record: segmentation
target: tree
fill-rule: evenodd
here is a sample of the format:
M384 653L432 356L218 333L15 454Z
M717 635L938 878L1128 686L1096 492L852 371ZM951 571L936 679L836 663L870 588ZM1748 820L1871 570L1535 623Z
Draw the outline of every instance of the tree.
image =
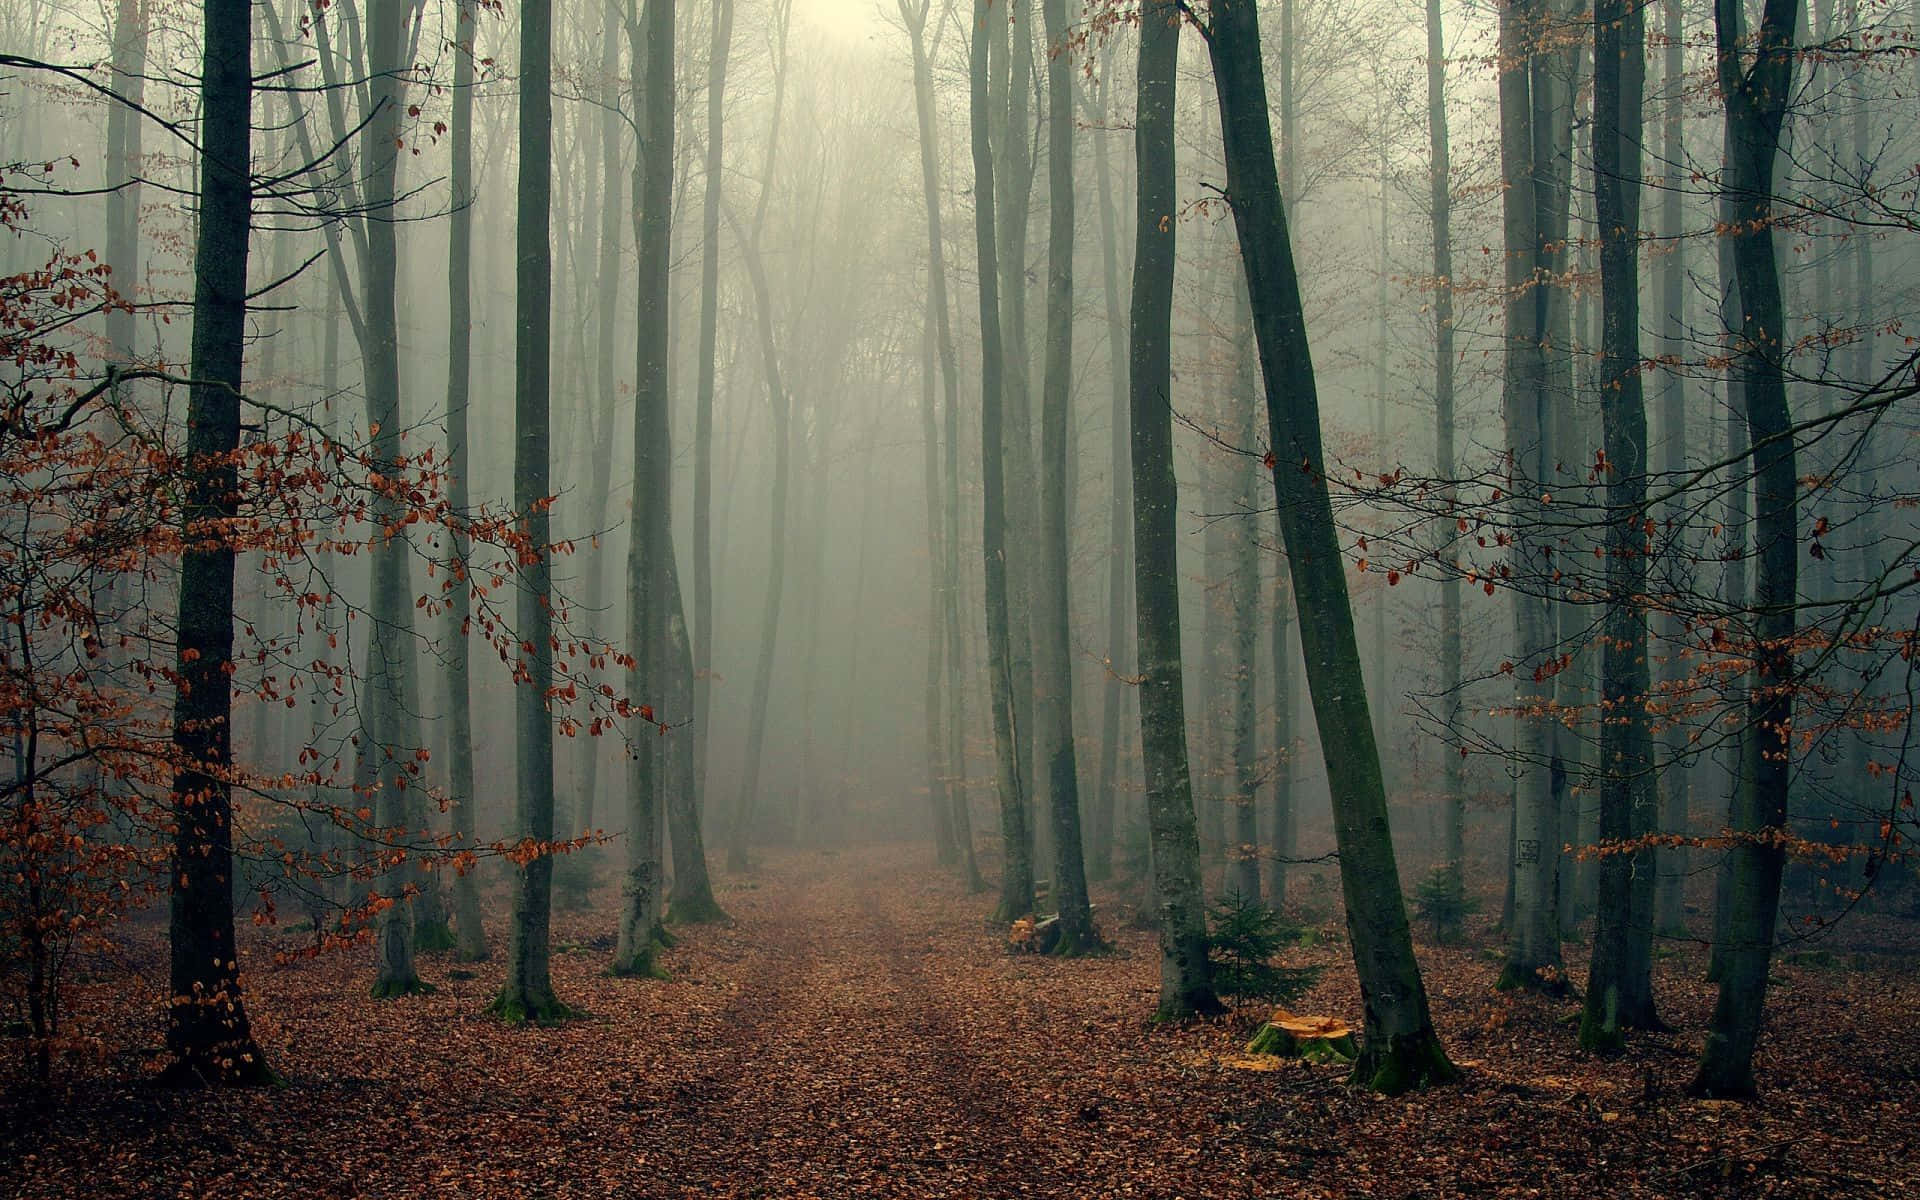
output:
M449 361L446 423L450 503L463 512L469 504L469 423L472 344L471 258L474 198L472 143L478 8L464 0L456 8L452 110L450 122L452 209L449 220ZM454 836L472 841L476 830L470 662L473 584L467 574L473 546L463 529L452 535L457 578L448 593L447 684L449 716L451 814ZM457 958L471 962L488 958L477 884L471 871L460 871L453 882Z
M1046 307L1047 335L1043 388L1040 535L1034 620L1036 732L1039 762L1047 788L1053 847L1052 899L1061 924L1056 953L1077 954L1093 948L1097 941L1088 904L1074 740L1069 616L1068 447L1073 343L1073 246L1075 230L1072 68L1064 0L1042 0L1048 46L1049 254Z
M970 890L984 888L974 857L964 780L963 751L948 729L941 727L939 709L949 687L958 725L960 655L957 604L953 603L957 580L958 508L946 505L934 412L933 352L937 351L946 412L954 422L947 431L949 446L957 436L959 381L947 283L934 121L935 101L925 27L931 8L930 0L899 0L900 15L909 38L912 56L923 197L928 231L928 304L923 363L923 428L931 554L938 559L939 571L930 573L931 607L927 689L930 791L937 840L943 860L958 865Z
M775 6L774 26L776 42L771 123L762 166L761 188L750 230L745 235L743 249L755 306L765 381L773 420L773 454L775 462L770 512L770 557L765 608L749 711L745 770L739 799L729 833L727 863L729 870L744 870L748 864L748 848L761 771L768 707L784 592L791 463L791 399L783 382L779 349L775 334L771 296L759 247L773 187L784 105L787 71L787 41L791 15L791 0L778 0Z
M1351 1078L1389 1095L1456 1077L1434 1031L1411 939L1391 839L1384 787L1327 484L1317 393L1303 309L1274 159L1255 0L1215 0L1207 41L1218 97L1227 171L1227 197L1237 229L1265 385L1275 493L1293 577L1309 687L1328 771L1346 914L1364 1007L1363 1041Z
M1141 18L1137 73L1135 256L1130 315L1129 374L1140 721L1161 955L1159 1019L1177 1019L1222 1009L1211 984L1200 858L1186 737L1175 517L1178 497L1172 456L1171 321L1176 255L1175 137L1176 79L1181 10L1173 0L1147 0Z
M706 144L702 220L701 297L694 419L694 474L692 508L692 651L694 672L693 751L696 773L696 804L705 802L711 706L713 646L712 545L712 460L719 289L720 220L724 190L724 103L733 24L733 0L712 0L708 66ZM691 891L692 882L676 871L673 916L678 920L706 920L718 914L709 889L704 902Z
M1549 354L1564 296L1567 193L1571 134L1571 52L1558 45L1558 0L1509 0L1500 7L1500 115L1502 172L1509 185L1503 193L1503 228L1506 253L1506 340L1502 406L1516 502L1511 556L1524 579L1543 578L1550 549L1541 543L1547 520L1542 497L1550 488L1556 398ZM1541 687L1556 639L1550 602L1537 586L1513 589L1515 638L1513 701L1517 754L1512 876L1514 912L1500 985L1562 991L1564 987L1556 908L1560 846L1558 791L1563 785L1553 724L1546 714L1551 689Z
M172 787L170 954L166 1081L180 1085L265 1084L273 1077L253 1037L242 998L234 930L231 768L233 761L230 672L234 659L234 548L222 538L222 525L238 513L239 480L232 456L239 443L239 409L246 317L248 245L252 201L251 152L252 36L250 0L209 0L204 4L199 228L196 239L191 378L187 411L188 499L182 511L177 651L178 686L172 737L181 762Z
M1644 606L1651 525L1647 515L1647 426L1639 349L1638 255L1645 57L1643 7L1635 0L1601 0L1595 7L1593 169L1601 263L1603 332L1599 376L1606 475L1605 590L1600 758L1600 839L1607 852L1601 863L1599 908L1580 1041L1585 1050L1619 1050L1625 1028L1656 1028L1650 982L1653 869L1650 850L1620 851L1652 828L1655 799L1650 722L1647 613Z
M360 160L366 167L365 203L374 218L367 221L362 310L367 335L363 349L369 431L377 463L398 465L402 457L397 299L397 223L393 218L399 157L403 32L410 6L398 0L384 0L369 7L366 51L372 77ZM388 829L419 828L423 809L411 798L405 765L419 743L414 718L417 708L411 632L412 595L408 577L411 549L396 496L382 490L371 513L379 534L371 553L370 629L354 787L372 791L377 823ZM414 914L409 903L395 903L381 912L375 937L375 997L403 996L426 989L414 966ZM409 863L396 856L382 884L387 900L406 898Z
M1698 1071L1688 1088L1694 1096L1749 1097L1756 1090L1751 1062L1758 1039L1778 912L1792 760L1795 667L1793 646L1798 582L1798 482L1795 444L1784 377L1784 310L1773 238L1775 163L1792 89L1799 4L1796 0L1765 0L1760 26L1749 39L1738 0L1715 0L1715 68L1724 103L1727 156L1720 189L1733 217L1727 231L1739 285L1741 322L1735 345L1756 474L1754 536L1759 558L1752 600L1754 648L1740 765L1729 818L1735 842L1723 863L1728 903L1719 933L1720 986Z
M554 861L548 850L554 838L553 726L549 703L553 671L552 570L546 551L550 542L549 421L551 322L552 9L550 0L526 0L521 13L518 199L516 236L515 439L513 502L531 558L516 576L516 631L525 652L515 695L516 815L524 850L514 880L507 975L491 1009L510 1023L546 1022L564 1018L570 1010L554 995L550 970L550 926Z
M1446 62L1441 0L1426 0L1428 130L1430 150L1429 179L1433 243L1432 247L1435 396L1435 472L1442 481L1452 480L1456 476L1455 329L1451 220L1452 202L1449 136L1446 101ZM1461 582L1456 568L1444 571L1440 585L1440 681L1443 726L1450 740L1459 736L1464 707ZM1442 855L1450 893L1457 898L1465 897L1465 782L1461 758L1450 747L1442 749L1445 805ZM1451 550L1454 527L1442 514L1438 524L1443 555ZM1454 506L1455 489L1443 483L1442 510ZM1442 935L1458 934L1458 919L1442 922Z
M975 177L976 245L982 351L981 382L982 477L983 499L982 542L989 677L1004 858L996 920L1009 923L1033 909L1033 878L1022 773L1017 752L1008 584L1005 448L1003 429L1004 375L1005 359L1001 334L995 179L989 106L989 27L996 21L991 0L976 0L969 59L971 145Z
M668 376L672 185L674 128L673 73L673 0L644 0L643 27L629 30L644 96L636 106L643 121L643 143L636 168L636 237L640 254L634 462L628 561L632 692L660 687L673 666L668 578L674 572L671 530L671 457ZM655 954L663 941L663 795L669 786L663 750L667 731L638 730L628 777L627 844L628 869L622 884L622 906L613 971L623 975L659 975Z

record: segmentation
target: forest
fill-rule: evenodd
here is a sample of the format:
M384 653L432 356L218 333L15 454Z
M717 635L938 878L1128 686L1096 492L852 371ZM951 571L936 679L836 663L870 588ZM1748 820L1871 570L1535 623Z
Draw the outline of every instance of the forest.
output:
M0 42L0 1192L21 1197L1920 1196L1920 745L1920 0L4 0Z

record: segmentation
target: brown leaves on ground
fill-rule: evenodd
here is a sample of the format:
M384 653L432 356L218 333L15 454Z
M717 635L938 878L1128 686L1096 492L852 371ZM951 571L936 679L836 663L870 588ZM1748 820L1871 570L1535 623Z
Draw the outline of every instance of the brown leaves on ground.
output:
M29 1109L14 1091L0 1117L0 1194L28 1197L611 1197L1186 1197L1691 1196L1876 1197L1920 1194L1920 1048L1911 1036L1918 983L1901 971L1782 968L1760 1063L1765 1100L1752 1106L1695 1103L1683 1097L1710 1000L1696 952L1662 961L1659 999L1680 1034L1637 1037L1625 1058L1602 1062L1573 1052L1572 1003L1492 992L1493 965L1469 950L1421 948L1437 1021L1452 1054L1470 1069L1461 1085L1391 1101L1346 1089L1337 1066L1239 1070L1239 1045L1266 1012L1182 1028L1150 1027L1158 960L1151 934L1127 929L1111 896L1102 910L1119 955L1067 960L1012 955L981 919L982 903L930 870L919 847L770 856L761 872L722 891L734 928L694 927L664 959L675 977L665 984L606 978L605 916L562 914L554 969L560 997L591 1015L556 1028L510 1030L482 1015L502 967L422 963L438 993L382 1004L365 999L366 964L342 954L261 971L250 979L255 1027L284 1087L219 1094L164 1093L140 1083L150 1052L68 1071L50 1108ZM1358 1013L1350 969L1338 945L1305 952L1333 968L1301 1004L1305 1012ZM131 995L115 995L128 1045L154 1046L159 1026Z

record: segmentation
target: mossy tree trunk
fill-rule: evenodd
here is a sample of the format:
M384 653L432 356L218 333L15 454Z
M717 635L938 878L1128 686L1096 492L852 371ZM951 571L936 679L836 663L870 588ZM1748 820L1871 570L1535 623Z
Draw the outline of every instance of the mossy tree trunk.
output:
M1173 464L1171 386L1171 323L1178 220L1175 175L1176 69L1182 12L1172 0L1148 0L1142 12L1137 72L1136 177L1136 243L1129 343L1130 409L1141 731L1155 904L1158 910L1161 957L1159 1018L1171 1020L1222 1008L1212 988L1198 840L1186 739L1176 527L1177 487Z
M989 89L990 26L998 19L989 0L976 0L969 60L971 145L975 177L976 233L982 349L981 414L983 505L982 537L988 661L1004 859L996 921L1009 922L1032 910L1034 884L1022 773L1015 740L1014 689L1009 628L1005 456L1003 436L1003 357L999 295L994 176Z

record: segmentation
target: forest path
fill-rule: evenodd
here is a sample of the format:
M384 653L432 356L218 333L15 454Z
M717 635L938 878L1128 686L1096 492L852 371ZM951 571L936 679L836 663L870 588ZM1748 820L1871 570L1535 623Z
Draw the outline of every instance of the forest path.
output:
M149 1084L154 1056L140 1051L70 1076L55 1116L0 1099L0 1195L98 1200L224 1197L577 1200L641 1197L920 1198L1421 1198L1475 1195L1588 1195L1601 1168L1609 1195L1666 1198L1683 1194L1836 1197L1913 1195L1911 1162L1920 1157L1920 1068L1911 1037L1911 978L1894 971L1782 969L1795 988L1766 1045L1769 1100L1758 1106L1698 1106L1681 1095L1694 1055L1675 1038L1639 1038L1619 1061L1577 1055L1560 1001L1495 993L1476 950L1423 948L1429 988L1448 1046L1471 1071L1460 1085L1389 1102L1344 1088L1338 1068L1248 1069L1239 1051L1256 1015L1180 1027L1152 1026L1158 963L1152 934L1132 927L1120 896L1102 890L1097 916L1119 953L1074 961L1011 954L984 918L992 897L966 893L923 847L896 845L831 852L769 851L753 871L717 879L732 925L683 928L664 981L610 978L611 881L584 906L555 913L553 965L557 994L584 1014L553 1028L508 1029L484 1011L503 974L504 929L493 926L495 960L472 966L423 957L434 994L378 1003L367 998L367 955L350 951L271 966L271 951L301 945L298 931L250 929L245 940L254 1028L282 1086L220 1093L161 1092ZM135 988L81 992L76 1011L105 1024L106 1045L152 1045L155 1001ZM1343 945L1329 941L1299 955L1328 969L1302 1009L1354 1015L1359 1007ZM1694 959L1660 977L1668 1018L1698 1030L1712 1001ZM504 914L502 880L489 899Z
M686 1181L785 1195L885 1191L924 1196L1010 1194L1032 1173L1032 1151L1058 1117L976 1053L966 1030L979 1030L981 1013L945 985L955 926L973 925L975 941L990 947L992 936L969 910L917 894L912 872L861 855L807 856L813 863L787 861L758 875L722 900L738 911L745 969L717 1020L715 1044L700 1058L698 1074L666 1086L660 1125L641 1134L676 1160Z

